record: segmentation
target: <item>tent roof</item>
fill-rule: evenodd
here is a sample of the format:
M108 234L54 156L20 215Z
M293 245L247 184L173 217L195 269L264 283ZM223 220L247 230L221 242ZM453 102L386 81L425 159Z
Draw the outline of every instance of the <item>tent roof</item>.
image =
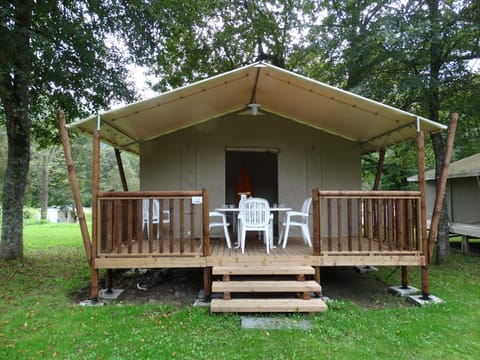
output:
M476 154L457 161L450 163L448 170L448 178L456 178L471 177L480 176L480 153ZM435 180L435 169L433 169L425 172L425 180ZM407 179L413 182L418 181L418 174Z
M444 129L443 125L415 115L368 99L265 63L257 63L218 75L166 93L113 110L101 114L101 140L118 148L139 154L141 143L181 129L225 115L249 109L248 103L260 103L262 111L272 113L359 143L363 152L369 152L415 137L418 119L422 130L429 133ZM68 125L91 135L97 127L97 115Z

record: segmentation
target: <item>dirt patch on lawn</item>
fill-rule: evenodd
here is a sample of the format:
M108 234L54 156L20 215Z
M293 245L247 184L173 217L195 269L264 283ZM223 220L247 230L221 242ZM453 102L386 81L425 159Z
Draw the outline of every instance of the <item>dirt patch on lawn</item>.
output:
M113 275L114 287L125 290L117 300L124 303L149 303L168 304L178 307L193 304L199 296L200 291L203 287L203 269L152 269L148 270L136 269L125 271L114 271ZM353 268L321 268L321 282L324 296L332 300L340 300L351 301L365 308L394 307L406 305L405 300L394 296L388 293L387 289L391 284L387 284L380 280L374 272L362 273ZM74 297L79 300L87 298L90 289L85 289ZM400 280L400 275L395 273L391 281Z

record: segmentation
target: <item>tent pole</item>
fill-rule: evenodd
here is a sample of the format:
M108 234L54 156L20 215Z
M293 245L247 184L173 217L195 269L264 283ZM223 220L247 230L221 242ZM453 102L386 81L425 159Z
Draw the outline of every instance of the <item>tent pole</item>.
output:
M454 141L458 117L458 113L452 113L450 119L443 163L438 184L437 185L437 189L435 201L430 227L428 242L429 249L428 256L429 256L428 261L430 263L432 259L435 240L437 234L438 226L440 218L440 214L445 193L447 178L448 180L448 169L453 148Z
M71 153L71 147L67 131L65 125L65 116L63 111L59 110L57 113L57 120L58 122L66 159L68 173L73 196L77 213L83 241L88 263L89 263L91 272L91 298L96 300L98 297L98 271L95 267L91 249L95 249L90 239L88 229L81 199L77 176L76 175L74 163Z
M123 191L128 192L128 185L125 174L120 150L117 148L114 149L118 169L122 184L123 190Z
M98 197L99 189L100 167L100 116L99 114L98 127L93 134L93 148L92 181L92 245L93 261L96 257L98 238ZM94 275L92 272L91 293L91 298L98 298L98 269ZM105 286L107 289L111 289L111 271L106 271L105 278Z
M76 175L74 163L71 153L71 147L68 134L65 125L65 116L63 111L59 110L57 113L57 121L59 125L60 132L62 139L67 166L68 173L72 192L77 213L87 259L90 266L92 266L91 243L85 216L81 199L77 176Z
M378 161L376 175L373 187L374 192L375 191L379 189L379 186L381 178L385 156L386 150L385 148L381 148L379 151L379 159Z
M426 190L425 177L425 154L424 133L418 128L416 139L417 143L417 165L419 190L421 194L420 203L420 226L417 233L418 245L421 249L425 259L425 263L421 268L422 297L426 300L429 298L428 258L428 251L426 221L426 198L425 194Z

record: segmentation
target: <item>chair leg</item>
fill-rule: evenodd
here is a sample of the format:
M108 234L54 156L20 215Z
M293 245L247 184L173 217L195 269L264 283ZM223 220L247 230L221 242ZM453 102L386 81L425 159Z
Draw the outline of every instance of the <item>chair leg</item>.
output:
M290 226L288 222L285 227L285 232L284 236L283 245L282 247L285 248L287 244L288 237L289 231Z
M245 245L246 232L244 228L242 226L241 233L240 242L242 254L244 253Z
M223 225L227 246L230 250L231 246L231 242L229 234L228 227L226 223L223 224Z
M285 230L285 224L282 224L281 230L278 238L277 244L280 246L282 245L283 241L283 237Z
M270 238L270 229L264 231L265 235L263 236L265 236L265 240L266 248L267 255L269 254L270 242L271 241Z
M301 228L304 241L309 247L312 247L312 244L309 230L307 226L309 225L303 225Z

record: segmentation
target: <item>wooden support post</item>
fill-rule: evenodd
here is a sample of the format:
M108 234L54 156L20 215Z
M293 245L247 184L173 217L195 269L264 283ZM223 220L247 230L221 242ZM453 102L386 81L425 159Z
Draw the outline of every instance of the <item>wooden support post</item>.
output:
M121 155L121 153L119 149L115 148L114 150L118 169L122 184L123 191L129 192L128 191L128 186L125 174L122 160Z
M205 267L203 270L203 279L204 291L204 295L206 299L210 298L210 297L212 293L212 268L210 267Z
M383 148L379 150L379 159L378 161L376 175L373 187L373 190L376 191L379 189L379 185L380 183L383 166L385 157L386 150L387 149Z
M105 288L107 293L112 293L113 285L113 270L111 269L106 269L105 276ZM95 286L92 280L92 287L94 287ZM97 283L98 285L98 281L97 279ZM92 291L91 291L92 293L94 292Z
M203 253L204 256L210 256L210 249L209 226L209 195L207 190L203 188L202 195L202 223ZM212 268L207 266L204 270L204 275L203 279L204 285L204 292L206 299L210 298L212 291Z
M74 201L82 236L84 247L89 265L92 265L91 243L85 216L83 209L78 182L76 175L75 168L71 152L71 148L68 133L65 127L65 116L63 111L59 110L57 113L57 119L63 144L69 178Z
M422 293L422 299L425 300L430 300L429 283L429 272L428 265L425 265L421 267L421 273Z
M419 190L421 195L420 202L420 225L419 230L417 235L420 248L425 258L425 265L421 269L422 297L427 300L429 297L428 260L428 244L426 240L427 236L426 223L426 195L425 172L425 165L424 134L422 131L418 131L416 136L417 144L417 161Z
M438 226L440 218L440 214L445 193L445 190L448 177L448 169L453 148L454 140L458 118L458 114L456 113L451 114L448 132L446 143L444 160L441 171L439 181L437 185L437 190L433 212L430 227L428 242L428 263L430 263L432 259L435 240L437 234Z
M313 208L313 216L312 214L313 220L313 256L319 256L321 252L321 203L319 197L319 192L318 188L312 190Z
M320 274L320 266L315 266L314 269L315 267L315 272L314 279L318 284L322 284L320 282L321 279ZM322 295L321 291L320 293L316 292L317 297L318 296L322 296Z
M462 235L461 238L461 251L464 253L468 253L469 251L469 239L468 235Z
M100 131L98 129L94 131L93 138L93 153L92 176L92 267L94 267L94 263L96 258L98 246L98 199L100 176ZM99 287L98 282L99 280L98 269L92 270L91 285L91 299L98 299L98 289ZM107 270L105 274L105 285L109 293L112 288L112 282L113 274L111 270ZM96 270L95 274L92 273Z
M401 284L402 282L401 288L404 289L408 289L408 282L409 284L408 275L408 267L406 266L402 266L401 269L402 275L402 279Z
M202 208L202 223L203 251L203 255L206 256L210 256L210 249L209 226L209 195L207 190L203 188L203 192L202 197L203 197Z

